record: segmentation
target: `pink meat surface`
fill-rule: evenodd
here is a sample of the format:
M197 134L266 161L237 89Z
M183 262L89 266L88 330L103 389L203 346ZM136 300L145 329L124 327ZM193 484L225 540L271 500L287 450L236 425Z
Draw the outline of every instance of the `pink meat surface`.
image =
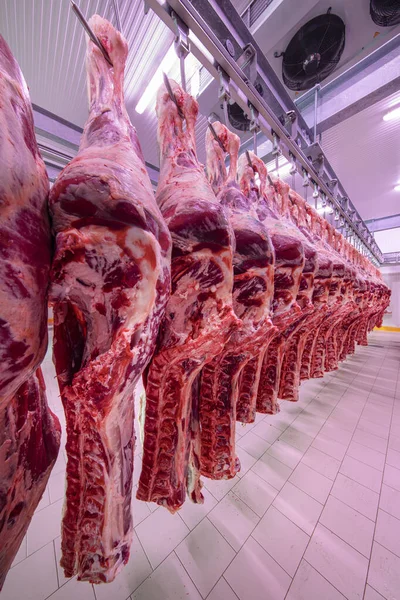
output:
M229 175L225 172L225 154L209 130L206 135L207 165L208 176L219 201L226 209L235 236L236 248L233 261L234 280L233 289L233 304L236 316L241 320L241 327L234 332L221 353L205 366L201 376L200 399L201 449L201 474L212 479L228 479L234 477L240 467L235 451L235 426L239 379L247 362L258 356L267 339L277 332L270 318L274 284L274 251L266 228L257 218L256 208L241 191L236 181L238 155L240 140L235 134L230 133L224 125L217 122L212 125L230 157Z
M147 374L143 456L143 463L137 496L141 500L152 501L165 506L173 513L184 504L186 492L194 502L203 502L199 477L199 374L203 367L222 351L237 322L232 306L233 262L234 237L225 210L217 200L196 155L194 129L198 111L198 103L171 80L172 91L184 116L182 120L164 85L159 91L157 99L158 137L161 153L161 171L156 198L171 232L173 242L172 261L172 294L167 307L156 350Z
M28 91L19 67L6 43L0 36L0 292L0 590L46 486L49 475L57 457L61 434L59 422L47 406L44 383L40 368L47 346L47 295L51 255L51 236L47 208L49 186L44 164L40 156L35 137L32 111Z
M136 133L125 109L123 94L124 69L128 50L126 41L108 22L96 15L90 19L90 25L109 53L113 67L108 64L97 47L88 40L87 61L90 114L84 130L78 154L57 178L50 195L50 205L56 239L56 247L52 270L51 298L54 308L54 360L66 417L67 435L67 488L62 530L62 565L67 577L77 574L78 579L98 583L112 581L128 560L133 532L131 500L135 436L134 429L134 388L153 353L159 326L170 293L170 235L156 204Z

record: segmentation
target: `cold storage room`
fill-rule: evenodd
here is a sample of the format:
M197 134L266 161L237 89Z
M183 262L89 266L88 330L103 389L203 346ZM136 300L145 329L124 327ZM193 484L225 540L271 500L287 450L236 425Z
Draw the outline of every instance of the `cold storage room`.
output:
M400 600L400 209L400 0L209 0L2 0L0 7L0 475L0 600Z

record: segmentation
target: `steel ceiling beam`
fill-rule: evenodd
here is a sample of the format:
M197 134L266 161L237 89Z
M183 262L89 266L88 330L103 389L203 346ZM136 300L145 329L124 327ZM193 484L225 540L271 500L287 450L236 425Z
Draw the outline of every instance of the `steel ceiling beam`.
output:
M397 228L400 228L400 214L374 219L367 220L366 222L370 231L374 232Z
M172 0L162 4L157 0L146 0L146 4L157 14L172 31L176 32L176 25L172 16L173 12L201 43L196 45L196 40L191 38L191 52L205 67L215 79L220 80L221 70L229 78L229 91L233 100L251 117L250 103L258 113L258 124L262 132L270 139L278 136L281 153L289 160L294 161L299 173L307 172L312 180L356 237L361 240L365 250L378 264L382 262L382 254L361 218L349 202L347 194L339 181L337 185L338 195L334 195L329 186L329 182L338 178L323 154L322 150L311 146L312 134L286 91L282 92L282 85L274 72L264 57L257 54L257 78L253 84L236 62L238 47L242 50L244 45L251 44L257 50L257 46L246 26L241 22L239 34L232 26L231 20L240 20L236 12L228 0L222 0L215 4L206 0ZM294 109L298 123L297 130L300 134L295 141L277 113L283 115ZM316 150L324 157L322 173L318 173L308 158L312 150ZM257 83L261 83L263 90L263 97L256 88ZM229 52L227 48L227 39L233 45L233 51ZM282 95L283 101L275 90L277 88ZM213 58L211 62L208 52Z

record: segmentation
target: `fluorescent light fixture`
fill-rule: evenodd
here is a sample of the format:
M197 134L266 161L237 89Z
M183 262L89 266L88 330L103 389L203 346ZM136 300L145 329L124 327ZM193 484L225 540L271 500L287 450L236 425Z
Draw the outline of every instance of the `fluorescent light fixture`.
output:
M398 106L398 107L384 115L383 118L384 121L390 121L396 119L400 119L400 106Z
M278 176L281 177L289 174L292 166L288 161L285 161L276 168L268 169L268 172L272 174L273 173Z
M193 42L194 44L198 49L205 57L211 64L214 64L214 59L212 55L206 48L204 45L196 35L191 31L189 31L189 40Z
M178 59L173 42L172 44L167 52L149 83L135 108L136 112L139 114L143 113L156 94L163 81L163 72L168 73Z
M394 190L400 192L400 183L399 183L395 185Z

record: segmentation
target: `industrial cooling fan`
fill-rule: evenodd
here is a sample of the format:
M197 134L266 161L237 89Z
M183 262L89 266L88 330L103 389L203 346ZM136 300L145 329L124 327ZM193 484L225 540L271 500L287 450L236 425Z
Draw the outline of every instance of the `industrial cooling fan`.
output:
M396 25L400 23L400 0L370 0L370 13L371 17L375 24L384 27L388 27Z
M275 53L276 57L283 56L282 69L282 75L284 83L289 89L297 91L310 89L316 84L324 80L335 68L339 62L345 45L345 24L339 16L331 13L331 8L327 13L318 16L309 21L295 34L282 54Z

